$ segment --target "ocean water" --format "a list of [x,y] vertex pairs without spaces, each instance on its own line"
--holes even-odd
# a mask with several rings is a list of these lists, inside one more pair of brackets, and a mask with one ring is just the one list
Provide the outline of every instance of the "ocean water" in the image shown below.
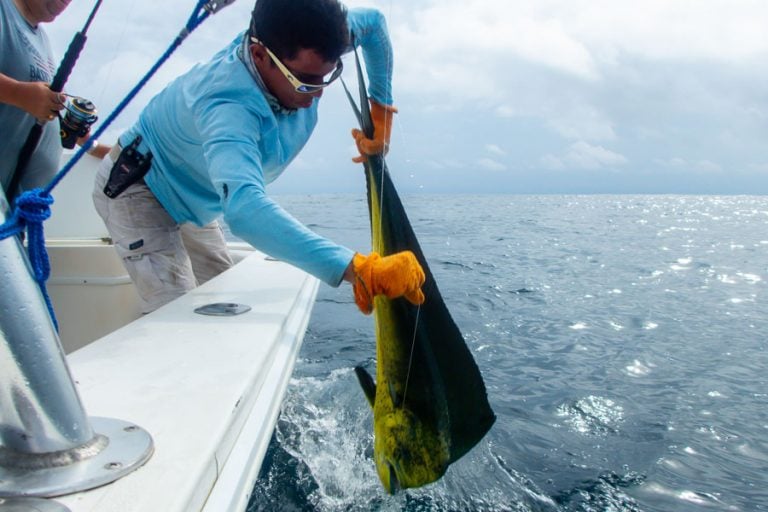
[[[768,196],[444,196],[414,195],[402,199],[445,300],[483,374],[497,422],[487,436],[436,483],[389,497],[380,485],[372,461],[372,413],[356,381],[353,366],[374,360],[373,320],[357,312],[348,285],[335,290],[323,284],[277,426],[248,510],[393,511],[767,511],[768,505]],[[359,251],[369,251],[370,240],[364,196],[278,196],[281,205],[315,230]]]

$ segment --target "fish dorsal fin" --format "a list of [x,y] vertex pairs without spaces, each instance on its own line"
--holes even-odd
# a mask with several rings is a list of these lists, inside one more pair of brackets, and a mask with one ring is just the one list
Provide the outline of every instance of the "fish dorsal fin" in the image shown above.
[[376,389],[376,385],[372,376],[361,366],[355,366],[355,372],[359,382],[372,408],[375,403]]

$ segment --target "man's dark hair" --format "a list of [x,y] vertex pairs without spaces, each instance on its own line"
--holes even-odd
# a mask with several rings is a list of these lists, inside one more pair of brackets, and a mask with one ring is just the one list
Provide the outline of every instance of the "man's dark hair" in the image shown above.
[[346,8],[336,0],[257,0],[252,13],[250,34],[258,39],[281,59],[294,59],[300,49],[314,49],[328,62],[336,62],[349,45],[349,32],[346,21]]

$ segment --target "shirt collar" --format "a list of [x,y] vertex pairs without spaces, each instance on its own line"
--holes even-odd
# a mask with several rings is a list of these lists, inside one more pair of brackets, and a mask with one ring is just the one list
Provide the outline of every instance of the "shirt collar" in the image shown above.
[[290,115],[295,113],[298,109],[291,109],[283,106],[279,101],[267,88],[253,62],[249,46],[250,42],[247,30],[244,35],[243,40],[237,51],[238,57],[244,64],[249,73],[263,94],[272,111],[276,114]]

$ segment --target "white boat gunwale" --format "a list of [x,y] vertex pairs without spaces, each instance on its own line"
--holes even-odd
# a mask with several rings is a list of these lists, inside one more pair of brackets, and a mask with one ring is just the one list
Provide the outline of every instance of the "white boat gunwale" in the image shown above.
[[[45,225],[52,272],[48,285],[61,328],[63,346],[70,371],[88,417],[108,417],[131,422],[147,430],[154,439],[154,453],[143,467],[114,482],[91,490],[54,498],[73,512],[243,511],[246,507],[271,437],[316,298],[319,281],[293,266],[272,259],[242,243],[229,244],[238,262],[234,267],[149,315],[139,315],[135,292],[89,199],[97,160],[85,157],[54,192],[53,218]],[[203,316],[193,312],[197,307],[214,302],[239,303],[251,306],[248,312],[232,317]]]
[[[244,510],[268,445],[317,292],[318,280],[286,264],[267,259],[257,251],[228,271],[173,302],[68,355],[69,365],[88,415],[113,417],[134,422],[149,431],[155,441],[155,453],[144,467],[114,483],[89,491],[56,499],[74,511],[207,511]],[[252,311],[233,317],[213,317],[196,314],[193,309],[211,302],[233,302],[251,305]]]

